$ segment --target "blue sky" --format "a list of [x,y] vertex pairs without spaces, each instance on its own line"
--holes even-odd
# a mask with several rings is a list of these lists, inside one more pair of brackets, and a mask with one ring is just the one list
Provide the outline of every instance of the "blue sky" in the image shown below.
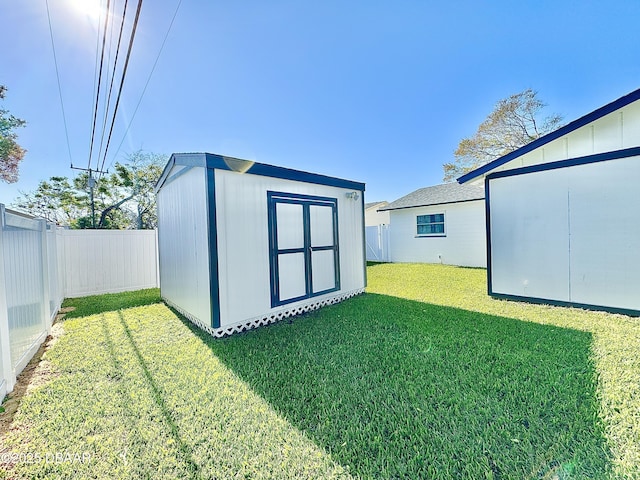
[[[442,164],[451,161],[459,140],[472,135],[499,99],[528,88],[536,89],[552,111],[564,115],[566,123],[640,87],[640,4],[637,0],[581,1],[303,1],[183,0],[161,56],[143,97],[143,91],[179,0],[147,0],[143,6],[106,167],[138,149],[158,153],[206,151],[365,182],[367,201],[394,200],[418,188],[442,182]],[[5,1],[0,8],[0,82],[9,88],[2,106],[29,123],[19,131],[19,142],[28,150],[17,185],[0,184],[0,203],[10,204],[20,191],[32,191],[40,181],[54,175],[73,176],[58,94],[45,0]],[[100,5],[104,0],[62,0],[49,0],[72,162],[87,168],[91,130],[96,58],[97,20],[86,5]],[[130,119],[140,100],[136,118]]]

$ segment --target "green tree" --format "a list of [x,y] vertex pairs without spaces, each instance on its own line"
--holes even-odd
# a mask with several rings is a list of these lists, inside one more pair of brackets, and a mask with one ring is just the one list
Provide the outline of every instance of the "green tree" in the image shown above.
[[555,113],[544,118],[542,114],[546,104],[538,98],[538,93],[530,88],[500,101],[495,105],[494,109],[481,124],[473,137],[462,139],[454,153],[454,162],[443,164],[444,182],[451,182],[460,176],[493,160],[507,154],[560,127],[563,117]]
[[[6,109],[0,109],[0,180],[9,183],[15,183],[18,179],[19,164],[23,159],[26,152],[17,142],[17,138],[16,129],[24,126],[26,122],[12,115]],[[6,87],[0,84],[0,100],[5,99]]]
[[[154,187],[166,161],[166,156],[138,151],[128,157],[125,163],[116,163],[113,172],[97,178],[93,193],[95,212],[95,227],[101,229],[149,229],[157,227],[157,220]],[[14,207],[25,212],[71,228],[93,228],[94,222],[91,206],[91,192],[88,172],[83,172],[71,180],[66,177],[53,177],[40,183],[34,192],[22,194],[14,203]]]
[[65,226],[70,226],[75,219],[84,214],[85,207],[82,202],[82,198],[75,189],[67,177],[55,176],[47,180],[41,181],[35,191],[28,193],[21,192],[21,196],[13,203],[12,207],[40,218],[43,218],[50,222]]

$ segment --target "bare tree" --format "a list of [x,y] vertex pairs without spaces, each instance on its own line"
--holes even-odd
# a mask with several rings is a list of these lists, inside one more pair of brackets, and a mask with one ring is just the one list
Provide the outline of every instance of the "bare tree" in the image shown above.
[[542,112],[546,104],[539,99],[535,90],[528,89],[500,101],[496,104],[494,109],[481,124],[473,137],[462,139],[454,153],[454,162],[443,164],[444,176],[444,181],[449,182],[466,173],[493,160],[509,153],[554,130],[561,126],[562,116],[555,114],[542,118]]

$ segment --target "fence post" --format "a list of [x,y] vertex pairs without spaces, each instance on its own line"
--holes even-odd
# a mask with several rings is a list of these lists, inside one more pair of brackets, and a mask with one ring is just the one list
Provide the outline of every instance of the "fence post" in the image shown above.
[[156,288],[160,288],[160,274],[159,251],[159,246],[158,229],[157,226],[154,230],[155,234],[155,254],[156,282]]
[[12,391],[16,380],[12,367],[8,320],[8,307],[6,295],[6,283],[4,257],[4,231],[6,223],[5,206],[0,203],[0,370],[0,402],[3,399],[5,394]]
[[60,296],[63,300],[66,298],[68,289],[67,284],[66,259],[66,241],[65,230],[60,229],[56,229],[56,257],[58,268],[58,279],[60,291]]
[[43,283],[42,288],[43,296],[42,300],[43,304],[42,312],[43,318],[43,325],[47,332],[47,336],[51,331],[51,320],[50,285],[49,272],[48,253],[47,222],[43,218],[37,221],[39,222],[41,233],[41,258]]

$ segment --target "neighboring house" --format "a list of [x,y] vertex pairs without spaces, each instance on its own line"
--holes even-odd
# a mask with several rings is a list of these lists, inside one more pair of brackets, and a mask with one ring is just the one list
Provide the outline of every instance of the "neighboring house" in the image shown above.
[[390,261],[396,262],[440,263],[461,266],[486,267],[486,259],[484,191],[482,186],[451,183],[422,188],[411,193],[380,209],[390,213]]
[[640,89],[606,105],[523,147],[459,178],[461,184],[467,185],[484,181],[487,196],[488,290],[491,296],[555,304],[570,305],[640,315],[640,189],[637,181],[640,176]]
[[378,209],[385,207],[390,203],[386,201],[379,202],[373,202],[365,204],[365,227],[383,225],[389,225],[390,219],[389,212],[385,211],[378,211]]

